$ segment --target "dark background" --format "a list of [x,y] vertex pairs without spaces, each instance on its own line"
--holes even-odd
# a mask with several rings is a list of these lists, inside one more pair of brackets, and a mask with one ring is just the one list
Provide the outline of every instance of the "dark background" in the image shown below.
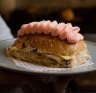
[[8,25],[11,29],[14,36],[16,36],[17,31],[19,30],[21,25],[25,23],[27,23],[33,21],[50,20],[57,20],[59,22],[63,22],[67,23],[70,22],[75,26],[79,26],[81,29],[81,33],[96,33],[95,28],[96,30],[96,0],[7,0],[0,0],[0,12],[2,16],[5,20]]
[[[77,9],[72,9],[73,14],[74,12],[75,18],[71,20],[67,20],[66,18],[62,17],[62,9],[61,9],[57,11],[53,11],[49,13],[46,14],[46,8],[44,11],[44,8],[41,12],[44,12],[40,14],[38,12],[40,12],[39,10],[37,13],[32,14],[30,13],[26,10],[16,9],[13,11],[12,12],[10,16],[9,20],[6,21],[9,26],[12,30],[12,33],[15,34],[16,34],[16,33],[22,24],[27,23],[33,21],[48,20],[52,20],[50,21],[57,20],[58,22],[62,22],[62,21],[66,23],[70,22],[73,24],[71,25],[78,26],[81,28],[81,33],[96,33],[96,8],[83,8],[85,9],[81,8],[75,8]],[[64,10],[66,10],[65,8]]]

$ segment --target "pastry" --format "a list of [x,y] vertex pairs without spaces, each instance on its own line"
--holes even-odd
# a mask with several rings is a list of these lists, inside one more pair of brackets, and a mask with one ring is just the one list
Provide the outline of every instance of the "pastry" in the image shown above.
[[71,68],[87,62],[91,59],[90,55],[88,51],[86,43],[85,43],[83,35],[79,34],[80,28],[76,26],[73,27],[71,23],[68,23],[66,24],[62,22],[61,23],[57,23],[57,21],[52,21],[52,23],[49,19],[48,21],[33,22],[26,24],[22,25],[20,29],[17,34],[17,38],[13,45],[10,47],[6,49],[6,53],[12,57],[28,62],[30,62],[34,64],[51,67],[64,68]]

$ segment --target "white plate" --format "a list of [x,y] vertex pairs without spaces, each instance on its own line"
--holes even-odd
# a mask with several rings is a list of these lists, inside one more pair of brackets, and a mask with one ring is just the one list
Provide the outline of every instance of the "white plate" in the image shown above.
[[[88,49],[92,57],[92,62],[93,64],[85,66],[80,66],[75,68],[71,68],[64,70],[57,70],[59,71],[53,70],[46,70],[46,69],[41,71],[35,70],[37,71],[33,70],[29,70],[25,68],[16,66],[14,63],[14,62],[11,61],[4,53],[4,49],[10,47],[13,43],[15,39],[10,39],[12,40],[6,40],[0,41],[0,67],[1,67],[12,70],[26,73],[30,73],[41,74],[50,74],[54,75],[52,74],[57,75],[70,75],[84,73],[92,71],[95,71],[96,69],[96,44],[91,42],[86,41],[86,43],[88,47]],[[42,66],[41,67],[42,69]]]

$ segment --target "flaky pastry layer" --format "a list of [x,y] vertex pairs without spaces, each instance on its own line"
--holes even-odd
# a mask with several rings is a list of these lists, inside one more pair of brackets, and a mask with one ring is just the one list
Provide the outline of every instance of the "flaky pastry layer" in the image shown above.
[[18,38],[16,40],[12,46],[6,50],[7,54],[9,54],[9,55],[21,60],[28,61],[26,62],[31,62],[36,64],[41,65],[52,67],[73,67],[80,64],[87,62],[90,58],[90,56],[88,52],[87,47],[84,41],[83,40],[78,42],[79,43],[74,44],[70,44],[65,40],[61,40],[57,37],[53,37],[49,35],[37,34],[33,34],[35,35],[29,35],[21,36]]

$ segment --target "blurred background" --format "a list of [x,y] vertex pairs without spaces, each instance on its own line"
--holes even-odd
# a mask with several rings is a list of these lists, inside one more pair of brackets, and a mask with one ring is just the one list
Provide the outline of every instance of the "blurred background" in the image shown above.
[[[10,27],[12,33],[16,38],[17,32],[22,24],[27,23],[31,21],[52,20],[56,20],[59,22],[64,22],[66,23],[71,22],[73,26],[78,26],[81,28],[81,32],[80,33],[84,34],[86,39],[92,41],[96,42],[96,0],[0,0],[0,13],[1,15],[4,19],[9,27]],[[71,81],[74,83],[70,84],[71,88],[73,91],[77,91],[76,93],[80,92],[80,93],[84,92],[89,93],[96,93],[96,72],[86,74],[82,75],[80,75],[75,81]]]
[[58,22],[62,22],[62,21],[67,23],[70,22],[74,25],[78,25],[81,29],[81,33],[95,33],[96,25],[96,0],[0,0],[0,12],[2,16],[7,23],[8,25],[11,29],[13,34],[16,36],[16,33],[22,24],[27,23],[31,21],[49,20],[57,20]]

